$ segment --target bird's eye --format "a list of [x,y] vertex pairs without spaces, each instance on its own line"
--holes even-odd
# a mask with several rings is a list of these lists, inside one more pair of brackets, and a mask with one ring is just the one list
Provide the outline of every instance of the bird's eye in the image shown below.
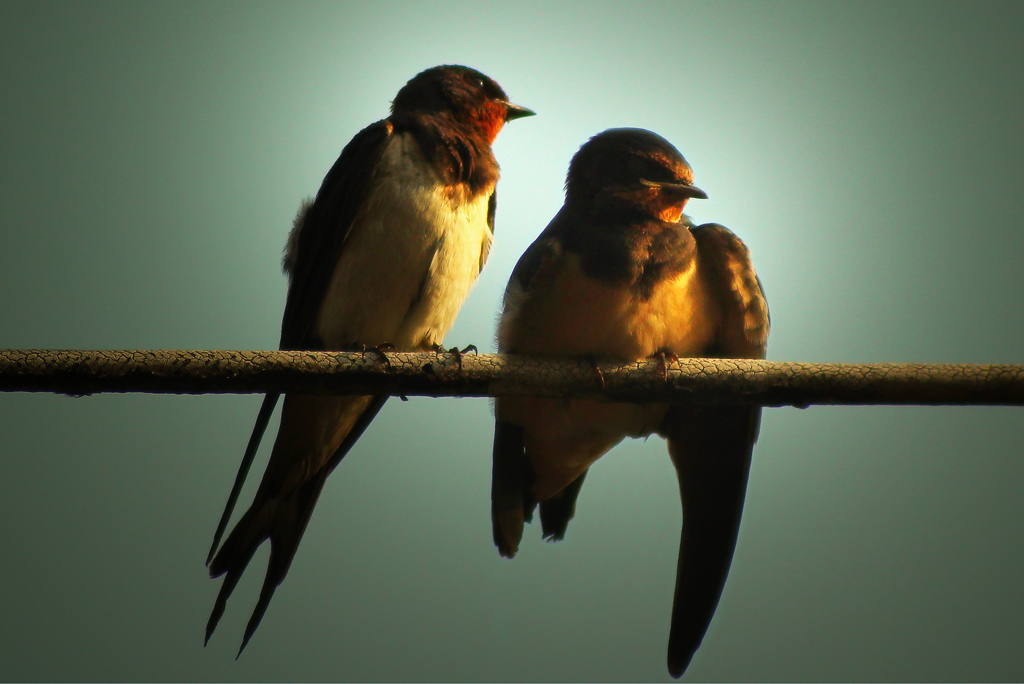
[[636,179],[651,175],[647,164],[641,159],[634,157],[629,157],[625,162],[624,167],[628,177]]
[[475,83],[479,88],[483,89],[485,88],[485,84],[483,79],[481,78],[475,78]]

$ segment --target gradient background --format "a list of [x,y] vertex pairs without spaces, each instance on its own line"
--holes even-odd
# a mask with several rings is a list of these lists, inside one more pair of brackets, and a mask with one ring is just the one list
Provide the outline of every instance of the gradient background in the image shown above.
[[[567,161],[585,138],[609,126],[642,126],[663,134],[685,152],[710,200],[690,203],[694,219],[726,223],[748,243],[768,293],[774,324],[769,359],[811,361],[1024,362],[1024,232],[1024,4],[897,3],[561,4],[518,2],[507,4],[0,4],[0,347],[274,349],[287,286],[278,262],[298,201],[314,192],[343,145],[362,127],[386,115],[391,97],[416,72],[438,63],[465,63],[485,71],[539,116],[509,125],[494,147],[503,168],[495,249],[447,342],[489,351],[502,288],[518,256],[558,209]],[[260,550],[208,649],[202,631],[219,583],[207,580],[203,560],[260,401],[257,396],[64,396],[0,394],[0,679],[84,680],[662,680],[680,514],[674,474],[660,439],[623,444],[592,470],[566,542],[546,545],[534,525],[514,562],[497,557],[489,523],[490,413],[484,399],[391,402],[329,483],[288,577],[244,656],[233,659],[262,577],[267,548]],[[711,629],[685,678],[693,680],[1020,680],[1024,677],[1023,408],[819,408],[766,410],[733,571]]]

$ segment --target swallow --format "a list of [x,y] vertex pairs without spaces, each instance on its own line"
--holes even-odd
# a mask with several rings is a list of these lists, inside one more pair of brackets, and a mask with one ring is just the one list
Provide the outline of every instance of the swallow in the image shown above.
[[[497,337],[500,352],[515,354],[597,358],[626,362],[653,357],[764,358],[770,323],[766,299],[744,243],[720,224],[694,225],[683,212],[688,200],[708,198],[694,183],[691,167],[672,144],[648,130],[624,128],[604,131],[585,142],[569,164],[564,205],[516,265],[505,292]],[[677,679],[688,666],[709,625],[725,583],[736,542],[753,447],[759,428],[760,406],[697,406],[657,403],[639,404],[504,396],[496,399],[492,486],[493,539],[503,557],[516,555],[524,527],[538,507],[543,536],[551,541],[563,539],[589,467],[625,437],[663,436],[678,474],[683,516],[667,661],[670,674]]]
[[[419,73],[397,92],[388,117],[361,130],[344,148],[314,198],[301,205],[285,248],[284,267],[289,284],[280,340],[281,350],[354,350],[387,347],[402,351],[422,351],[438,348],[485,263],[492,242],[499,171],[491,146],[505,123],[534,113],[510,102],[497,82],[466,66],[439,66]],[[256,631],[276,588],[284,579],[327,478],[352,447],[386,401],[386,396],[347,396],[285,395],[280,426],[265,473],[250,508],[242,515],[223,545],[219,544],[279,395],[266,395],[207,558],[211,577],[225,576],[206,628],[207,643],[224,611],[226,603],[257,548],[267,539],[272,544],[269,563],[258,602],[246,627],[239,655]]]

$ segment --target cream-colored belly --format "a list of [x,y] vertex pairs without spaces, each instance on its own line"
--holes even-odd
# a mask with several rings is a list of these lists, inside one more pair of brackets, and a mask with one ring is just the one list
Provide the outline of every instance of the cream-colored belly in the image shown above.
[[[628,289],[602,283],[585,276],[575,255],[567,255],[546,284],[528,297],[512,298],[499,329],[499,346],[505,351],[526,354],[593,357],[628,361],[645,358],[665,349],[681,357],[697,355],[712,341],[716,324],[709,295],[697,277],[695,261],[689,269],[661,285],[650,299],[643,301]],[[572,401],[511,397],[495,402],[498,419],[523,426],[526,452],[537,475],[534,487],[536,496],[542,500],[558,493],[623,438],[647,436],[657,429],[667,410],[666,404],[631,404],[576,400]]]
[[389,343],[400,349],[411,350],[441,343],[478,274],[492,237],[487,222],[488,199],[493,189],[467,202],[455,201],[425,160],[411,135],[395,135],[384,153],[364,206],[354,222],[333,275],[317,321],[317,332],[328,348],[343,348],[357,344],[372,346]]

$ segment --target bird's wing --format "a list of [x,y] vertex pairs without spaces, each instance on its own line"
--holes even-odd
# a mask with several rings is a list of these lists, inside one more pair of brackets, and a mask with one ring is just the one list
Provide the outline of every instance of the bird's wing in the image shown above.
[[[514,557],[522,537],[524,522],[530,521],[537,503],[532,491],[535,474],[525,451],[522,426],[502,421],[496,405],[495,434],[493,447],[492,490],[492,519],[493,539],[503,557]],[[514,318],[518,309],[536,286],[550,277],[563,251],[553,228],[557,221],[557,217],[522,255],[512,273],[504,298],[503,325]],[[503,347],[502,351],[517,351]]]
[[496,187],[492,192],[488,200],[487,223],[491,233],[493,235],[495,226],[496,210]]
[[753,267],[747,247],[735,234],[719,224],[705,224],[690,229],[697,243],[699,266],[703,278],[717,298],[719,307],[724,317],[720,325],[716,348],[709,350],[713,356],[727,358],[764,358],[770,327],[770,316],[762,285]]
[[[668,669],[675,678],[681,676],[702,641],[716,608],[730,567],[738,533],[753,446],[757,437],[761,411],[760,406],[671,406],[658,432],[668,440],[669,451],[679,477],[683,519],[668,651]],[[714,298],[720,314],[717,336],[707,355],[734,358],[764,358],[769,326],[768,307],[745,245],[733,234],[721,226],[710,224],[691,229],[698,246],[698,272]]]
[[[323,345],[315,333],[316,319],[336,264],[341,255],[345,241],[372,178],[373,172],[392,129],[391,123],[384,119],[365,128],[351,140],[325,178],[314,201],[301,216],[301,228],[296,236],[297,242],[290,250],[290,265],[291,279],[282,326],[280,348],[287,350],[306,350],[321,349]],[[276,392],[265,397],[208,554],[207,565],[213,559],[279,397]]]
[[321,349],[323,344],[316,334],[316,322],[325,294],[345,245],[346,239],[365,198],[378,162],[393,128],[389,120],[381,120],[365,128],[350,141],[324,179],[315,199],[307,211],[297,238],[289,288],[282,325],[280,349]]
[[519,305],[522,301],[521,296],[528,296],[539,287],[543,286],[556,268],[563,253],[563,249],[559,235],[559,228],[562,218],[561,211],[522,255],[514,268],[505,292],[502,317],[514,316]]
[[[218,553],[217,548],[279,396],[268,393],[263,403],[215,536],[207,562],[214,576],[227,573],[207,628],[207,640],[223,612],[226,601],[255,550],[264,539],[272,538],[272,556],[260,600],[247,628],[243,648],[258,624],[276,587],[284,577],[327,476],[357,439],[384,402],[385,398],[354,398],[350,419],[354,424],[327,466],[311,473],[288,492],[281,493],[293,465],[290,458],[272,458],[253,504]],[[351,140],[325,178],[315,199],[300,215],[300,224],[289,248],[290,284],[283,321],[280,345],[282,349],[323,349],[323,344],[316,334],[316,321],[327,289],[349,233],[372,181],[374,171],[393,127],[386,119],[364,129]],[[290,514],[275,515],[274,510],[288,510]]]

